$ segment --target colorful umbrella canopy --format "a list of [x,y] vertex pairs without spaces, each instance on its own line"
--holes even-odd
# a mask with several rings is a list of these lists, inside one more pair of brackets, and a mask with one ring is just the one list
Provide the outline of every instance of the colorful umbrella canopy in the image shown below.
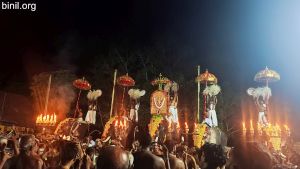
[[270,82],[274,82],[280,80],[280,75],[275,71],[270,69],[269,70],[267,66],[265,69],[260,71],[255,75],[254,80],[258,82],[266,82],[266,83]]
[[86,80],[85,81],[84,76],[82,79],[78,79],[74,81],[73,82],[73,86],[81,90],[90,90],[91,88],[91,87],[90,83]]
[[135,82],[133,78],[129,76],[128,75],[127,73],[126,75],[120,76],[117,80],[118,85],[120,85],[126,87],[130,87],[135,85]]
[[166,84],[171,82],[167,77],[163,77],[161,73],[158,78],[157,78],[152,81],[151,82],[152,85],[161,85]]
[[217,79],[215,75],[211,73],[208,72],[208,70],[206,70],[205,73],[203,73],[196,77],[196,82],[204,83],[215,84],[216,84],[218,80]]

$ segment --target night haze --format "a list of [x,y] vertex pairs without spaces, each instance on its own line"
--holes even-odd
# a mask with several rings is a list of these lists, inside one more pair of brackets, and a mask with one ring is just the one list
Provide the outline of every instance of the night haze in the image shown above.
[[[300,59],[300,20],[299,1],[186,1],[173,0],[169,1],[154,0],[144,1],[135,0],[127,1],[107,1],[53,0],[51,1],[36,1],[36,11],[24,10],[0,10],[0,25],[1,90],[23,95],[30,96],[29,84],[33,75],[38,73],[64,69],[73,70],[79,78],[89,73],[89,69],[95,60],[107,57],[112,48],[123,48],[129,51],[138,49],[149,50],[156,48],[161,48],[165,51],[164,56],[157,56],[157,58],[163,57],[161,65],[171,66],[173,61],[179,58],[177,65],[179,69],[159,67],[156,73],[162,72],[168,75],[172,72],[183,74],[186,80],[193,81],[196,76],[196,68],[199,64],[203,73],[206,68],[217,76],[221,86],[225,84],[230,86],[236,94],[243,93],[247,100],[246,91],[250,87],[255,87],[265,85],[253,81],[254,75],[267,66],[271,69],[276,70],[281,76],[281,80],[270,84],[272,91],[272,99],[278,112],[286,115],[295,128],[300,126],[296,124],[300,120],[299,105],[300,99],[298,89],[300,85],[299,67]],[[126,71],[133,76],[137,71],[133,64],[126,66],[119,63],[112,67],[120,69],[125,75]],[[157,76],[151,75],[149,80]]]

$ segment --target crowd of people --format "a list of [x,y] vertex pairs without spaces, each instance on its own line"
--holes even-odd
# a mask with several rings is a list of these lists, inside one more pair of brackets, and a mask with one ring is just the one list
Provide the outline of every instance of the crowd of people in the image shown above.
[[163,144],[154,142],[149,134],[146,130],[140,130],[137,135],[136,139],[131,149],[127,149],[117,140],[104,141],[99,138],[92,140],[91,136],[81,141],[68,140],[61,138],[57,138],[49,140],[41,138],[37,135],[31,134],[20,135],[16,134],[8,138],[5,135],[0,138],[0,169],[87,169],[127,169],[131,168],[136,169],[184,169],[189,168],[193,169],[204,168],[222,168],[226,162],[226,155],[223,149],[220,145],[210,144],[206,144],[200,149],[194,149],[192,152],[186,145],[175,143],[174,140],[168,140]]

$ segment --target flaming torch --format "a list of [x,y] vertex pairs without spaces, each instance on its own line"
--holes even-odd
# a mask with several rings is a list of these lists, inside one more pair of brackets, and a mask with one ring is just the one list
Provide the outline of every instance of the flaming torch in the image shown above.
[[56,122],[56,114],[54,113],[51,115],[47,114],[48,107],[48,103],[50,91],[51,83],[51,79],[52,75],[50,75],[48,83],[47,92],[46,98],[45,105],[44,113],[41,113],[36,119],[36,125],[39,126],[55,126]]
[[252,120],[250,120],[250,134],[253,135],[254,134],[254,130]]

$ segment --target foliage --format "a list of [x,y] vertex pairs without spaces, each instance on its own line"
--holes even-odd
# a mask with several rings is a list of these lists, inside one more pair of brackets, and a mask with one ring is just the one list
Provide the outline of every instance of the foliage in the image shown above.
[[196,124],[196,125],[193,137],[194,142],[194,146],[195,146],[199,148],[203,145],[204,141],[204,138],[203,140],[206,130],[206,124]]
[[149,132],[151,137],[154,138],[155,134],[158,129],[159,125],[162,121],[163,120],[163,116],[159,114],[156,114],[152,116],[149,124]]

